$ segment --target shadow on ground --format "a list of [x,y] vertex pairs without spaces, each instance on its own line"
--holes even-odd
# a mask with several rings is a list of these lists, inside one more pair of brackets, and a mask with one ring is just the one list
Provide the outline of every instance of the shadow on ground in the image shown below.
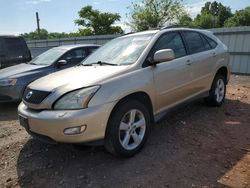
[[6,121],[17,120],[18,118],[17,112],[17,108],[19,104],[20,103],[0,103],[0,117],[1,121]]
[[213,187],[226,187],[226,183],[218,183],[219,180],[236,165],[239,160],[247,154],[247,150],[241,148],[250,148],[250,117],[249,113],[250,109],[250,105],[236,100],[226,100],[224,105],[220,108],[211,108],[206,106],[201,102],[197,102],[181,107],[170,113],[159,123],[155,125],[148,141],[143,150],[137,155],[129,159],[122,159],[116,158],[105,152],[104,147],[86,147],[76,148],[71,145],[62,145],[50,146],[42,144],[34,140],[29,140],[23,147],[18,157],[17,166],[18,180],[21,187],[62,187],[196,187],[200,187],[204,186]]

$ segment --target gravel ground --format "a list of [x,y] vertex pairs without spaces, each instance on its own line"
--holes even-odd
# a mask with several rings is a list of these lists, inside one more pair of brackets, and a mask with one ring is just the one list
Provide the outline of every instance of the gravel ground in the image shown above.
[[155,125],[144,149],[135,157],[128,159],[115,158],[106,152],[103,147],[89,147],[85,146],[77,147],[70,145],[63,145],[49,146],[32,139],[18,123],[16,111],[17,104],[0,104],[0,187],[118,187],[205,187],[250,187],[250,76],[232,76],[228,89],[225,104],[219,108],[207,107],[201,100],[180,107],[171,112],[160,122]]

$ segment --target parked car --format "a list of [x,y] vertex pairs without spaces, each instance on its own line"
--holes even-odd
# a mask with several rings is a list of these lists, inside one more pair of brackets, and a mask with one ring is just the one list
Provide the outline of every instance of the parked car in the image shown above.
[[22,63],[29,62],[31,59],[31,54],[23,37],[11,36],[0,36],[0,69]]
[[72,45],[56,47],[49,50],[34,59],[26,64],[22,64],[6,68],[0,71],[0,102],[8,102],[21,101],[24,90],[28,84],[35,80],[44,76],[61,70],[67,68],[74,66],[78,64],[99,47],[98,45],[89,44],[87,45]]
[[203,30],[183,28],[164,28],[159,30],[136,33],[123,36],[110,41],[87,58],[81,66],[68,69],[42,78],[30,84],[24,93],[23,102],[19,105],[18,110],[21,125],[25,127],[28,133],[44,142],[53,143],[90,143],[96,141],[103,141],[105,148],[113,154],[124,157],[129,157],[139,152],[147,140],[152,122],[158,121],[169,109],[193,98],[204,97],[209,105],[216,106],[221,106],[225,98],[226,88],[230,76],[229,57],[227,47],[209,31]]

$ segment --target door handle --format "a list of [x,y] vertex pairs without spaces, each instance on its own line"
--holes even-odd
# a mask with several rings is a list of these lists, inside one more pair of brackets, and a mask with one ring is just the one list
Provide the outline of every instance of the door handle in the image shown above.
[[194,63],[190,60],[187,60],[186,63],[186,65],[190,65],[189,66],[193,64]]
[[216,57],[216,52],[213,52],[213,57]]

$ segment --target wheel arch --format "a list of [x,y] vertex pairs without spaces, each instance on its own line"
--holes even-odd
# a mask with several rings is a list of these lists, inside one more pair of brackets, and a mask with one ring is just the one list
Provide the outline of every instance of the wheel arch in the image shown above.
[[216,73],[214,77],[219,74],[223,75],[226,79],[226,84],[228,84],[229,78],[229,69],[225,66],[223,66],[219,68]]
[[117,102],[114,106],[112,110],[108,119],[108,125],[110,120],[110,119],[115,110],[117,110],[117,109],[119,106],[120,105],[128,100],[136,100],[146,105],[147,109],[149,109],[150,119],[151,122],[154,122],[153,107],[153,105],[149,95],[145,92],[141,91],[137,91],[139,92],[136,92],[129,94],[125,96],[119,100]]

